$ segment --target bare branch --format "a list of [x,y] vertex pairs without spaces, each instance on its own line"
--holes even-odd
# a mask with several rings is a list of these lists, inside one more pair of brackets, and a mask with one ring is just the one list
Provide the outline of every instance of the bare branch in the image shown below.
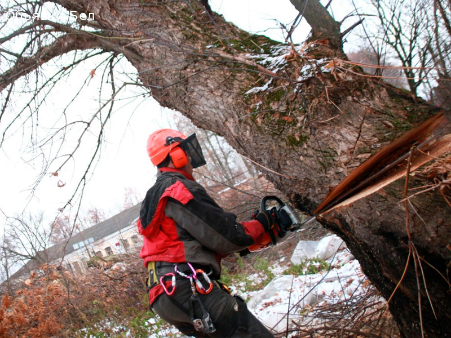
[[364,19],[363,17],[362,19],[361,19],[355,23],[350,27],[343,32],[341,34],[343,38],[345,36],[350,32],[356,27],[363,23]]
[[0,91],[21,77],[40,67],[43,63],[47,62],[55,57],[60,56],[71,51],[78,49],[90,49],[95,48],[98,44],[97,38],[89,35],[64,35],[60,37],[50,45],[42,48],[35,53],[32,57],[24,58],[19,58],[14,66],[4,73],[0,75]]

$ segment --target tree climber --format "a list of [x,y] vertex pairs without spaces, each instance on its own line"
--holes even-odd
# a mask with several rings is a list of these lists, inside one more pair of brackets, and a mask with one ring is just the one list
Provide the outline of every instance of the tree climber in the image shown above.
[[188,137],[175,130],[163,129],[150,134],[146,147],[151,161],[158,169],[157,182],[149,189],[141,206],[138,228],[143,238],[143,245],[140,255],[149,272],[148,286],[149,292],[149,304],[161,318],[174,325],[185,335],[199,337],[253,337],[264,338],[273,336],[256,317],[252,315],[240,297],[231,295],[226,286],[218,281],[221,274],[221,258],[230,253],[241,251],[251,246],[267,246],[272,241],[268,233],[278,234],[278,227],[269,211],[258,212],[254,220],[238,223],[234,214],[224,211],[192,177],[193,169],[206,164],[202,151],[195,134]]

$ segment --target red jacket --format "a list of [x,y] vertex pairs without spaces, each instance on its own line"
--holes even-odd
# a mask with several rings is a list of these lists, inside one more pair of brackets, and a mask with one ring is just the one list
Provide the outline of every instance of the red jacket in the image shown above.
[[[146,266],[149,261],[159,261],[176,263],[187,262],[211,266],[213,270],[213,276],[219,279],[221,272],[220,260],[222,256],[234,252],[240,251],[254,244],[258,244],[264,236],[263,226],[256,220],[240,223],[236,222],[236,215],[225,211],[210,197],[204,188],[194,181],[191,175],[180,170],[169,168],[162,168],[153,187],[148,191],[142,204],[138,224],[139,231],[143,236],[143,245],[140,255]],[[154,298],[163,292],[161,285],[151,289],[149,296]]]

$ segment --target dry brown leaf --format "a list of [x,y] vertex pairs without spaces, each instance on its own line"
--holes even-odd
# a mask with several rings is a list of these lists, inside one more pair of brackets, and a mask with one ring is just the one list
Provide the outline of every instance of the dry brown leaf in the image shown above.
[[288,122],[293,122],[294,120],[295,119],[291,116],[282,116],[281,119]]

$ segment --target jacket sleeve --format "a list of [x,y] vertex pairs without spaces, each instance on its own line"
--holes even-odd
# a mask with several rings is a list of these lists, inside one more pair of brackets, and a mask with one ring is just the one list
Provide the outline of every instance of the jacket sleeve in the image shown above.
[[225,211],[216,204],[203,188],[199,187],[199,189],[190,189],[194,198],[184,205],[173,199],[169,199],[165,209],[166,216],[172,218],[177,224],[188,232],[198,241],[204,246],[215,252],[222,254],[226,254],[242,250],[258,242],[260,237],[264,234],[263,226],[256,220],[240,223],[236,222],[236,215]]

